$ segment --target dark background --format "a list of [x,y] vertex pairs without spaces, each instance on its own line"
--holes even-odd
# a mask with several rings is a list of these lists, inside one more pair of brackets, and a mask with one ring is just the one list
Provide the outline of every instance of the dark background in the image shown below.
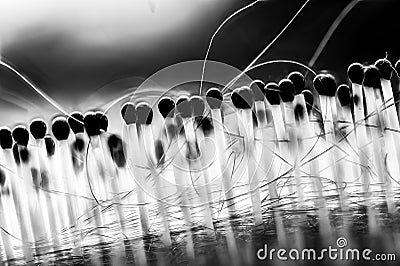
[[[104,1],[89,1],[83,4],[77,1],[26,1],[5,1],[0,2],[0,29],[1,51],[3,59],[14,66],[68,111],[96,107],[117,97],[127,87],[138,85],[147,77],[156,71],[172,64],[188,60],[203,59],[211,36],[221,22],[234,11],[250,3],[246,0],[167,0]],[[317,70],[327,69],[336,74],[339,82],[346,82],[346,69],[351,62],[372,63],[387,52],[393,63],[400,57],[400,26],[399,22],[400,6],[398,0],[366,0],[359,2],[338,27],[313,68]],[[243,12],[225,25],[215,39],[210,55],[210,59],[226,63],[243,70],[287,23],[305,1],[293,0],[266,0]],[[347,0],[312,0],[288,29],[259,61],[274,59],[291,59],[307,64],[330,26],[338,15],[351,1]],[[58,112],[39,97],[13,74],[1,66],[0,71],[0,124],[11,126],[19,122],[28,122],[32,117],[47,116]],[[304,70],[287,64],[276,64],[248,73],[253,78],[259,78],[265,81],[277,81],[293,69]],[[117,86],[119,80],[126,80]]]

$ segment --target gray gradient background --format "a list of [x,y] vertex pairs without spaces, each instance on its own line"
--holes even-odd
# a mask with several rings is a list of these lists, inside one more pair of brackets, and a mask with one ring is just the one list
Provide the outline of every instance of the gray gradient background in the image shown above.
[[[153,73],[172,64],[188,60],[195,60],[204,58],[210,37],[222,21],[234,11],[250,3],[246,0],[143,0],[101,1],[0,0],[0,48],[3,59],[14,66],[68,111],[78,109],[82,111],[99,106],[123,94],[127,89],[138,85]],[[316,63],[314,69],[329,69],[336,73],[340,82],[346,82],[345,72],[348,65],[355,61],[371,63],[388,52],[392,61],[398,60],[400,53],[400,26],[399,22],[400,0],[366,0],[360,2],[351,12],[339,27]],[[227,63],[239,69],[245,68],[253,59],[279,32],[304,2],[296,0],[266,0],[245,11],[225,25],[216,38],[210,54],[210,59]],[[275,59],[291,59],[306,63],[310,60],[316,48],[335,18],[350,1],[346,0],[312,0],[300,15],[270,50],[260,61]],[[59,112],[44,101],[11,72],[0,67],[0,125],[12,126],[21,122],[28,122],[31,118],[42,116],[46,119]],[[248,74],[253,78],[259,78],[265,81],[278,80],[296,67],[280,64],[262,68]]]

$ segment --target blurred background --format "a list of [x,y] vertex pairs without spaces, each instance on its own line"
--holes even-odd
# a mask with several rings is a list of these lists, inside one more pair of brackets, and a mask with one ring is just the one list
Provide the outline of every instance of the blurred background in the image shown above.
[[[0,52],[3,60],[12,65],[69,112],[75,109],[84,111],[90,108],[101,107],[138,85],[151,75],[161,69],[176,63],[204,58],[211,36],[218,27],[230,14],[252,2],[247,0],[123,0],[119,1],[97,0],[78,1],[24,0],[1,0],[0,5]],[[400,57],[400,26],[398,19],[400,12],[400,0],[362,0],[354,7],[339,26],[313,66],[316,71],[326,69],[333,71],[340,82],[346,82],[346,69],[351,62],[372,63],[386,54],[393,63]],[[209,59],[222,62],[243,70],[254,58],[278,33],[293,16],[305,1],[291,0],[263,0],[236,16],[223,27],[214,40]],[[308,64],[320,42],[335,19],[351,0],[311,0],[295,21],[258,62],[274,59],[289,59]],[[11,127],[17,123],[26,122],[35,117],[47,117],[59,112],[40,97],[14,74],[5,68],[0,66],[0,125],[7,125]],[[258,78],[266,81],[276,81],[295,69],[305,71],[295,66],[286,64],[273,64],[248,73],[251,78]]]

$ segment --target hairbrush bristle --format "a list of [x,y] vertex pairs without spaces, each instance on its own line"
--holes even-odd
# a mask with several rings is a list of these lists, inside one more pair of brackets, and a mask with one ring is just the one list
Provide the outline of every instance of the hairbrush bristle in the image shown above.
[[176,108],[177,114],[178,114],[183,118],[188,118],[192,116],[192,107],[190,103],[189,102],[189,98],[186,96],[182,96],[178,98],[176,104]]
[[29,133],[25,126],[19,125],[14,128],[12,132],[12,136],[14,140],[18,145],[27,146],[29,141]]
[[103,112],[99,111],[94,114],[96,115],[99,122],[99,126],[102,131],[106,132],[108,128],[108,118]]
[[42,139],[45,137],[47,130],[47,126],[43,119],[36,119],[32,121],[29,127],[30,129],[31,135],[36,139]]
[[189,99],[189,103],[191,106],[192,112],[192,116],[195,117],[202,117],[204,113],[205,109],[205,103],[202,97],[198,96],[193,96]]
[[393,68],[393,67],[390,61],[385,58],[381,58],[383,59],[379,59],[375,62],[375,66],[378,68],[382,78],[388,80],[390,80],[392,76]]
[[137,120],[136,107],[133,103],[127,102],[129,103],[124,104],[121,110],[121,115],[124,121],[127,125],[130,125],[136,123]]
[[0,131],[0,145],[2,149],[11,149],[13,144],[13,140],[11,130],[7,128],[1,128]]
[[259,80],[255,80],[250,86],[250,88],[252,91],[254,96],[254,100],[257,101],[264,101],[265,97],[265,88],[264,90],[265,85],[263,81]]
[[313,86],[316,92],[320,95],[325,95],[324,87],[322,83],[322,77],[325,75],[323,74],[319,74],[316,76],[315,77],[313,81]]
[[289,79],[282,79],[279,83],[279,88],[280,96],[283,102],[291,102],[294,100],[295,90],[293,82]]
[[322,76],[321,81],[324,89],[323,90],[326,96],[330,96],[331,97],[335,96],[337,88],[337,85],[336,80],[334,76],[330,74],[326,74]]
[[223,96],[221,92],[218,88],[211,88],[207,91],[206,96],[206,100],[208,104],[211,109],[217,109],[221,108],[222,103],[223,99]]
[[268,102],[272,105],[279,105],[281,100],[280,97],[280,92],[278,84],[274,82],[269,82],[271,83],[266,84],[265,89],[265,96]]
[[100,127],[99,119],[98,118],[94,112],[87,112],[84,117],[84,124],[86,132],[90,137],[92,136],[96,136],[101,134]]
[[68,116],[67,121],[70,127],[74,134],[83,133],[84,131],[84,118],[82,113],[76,111],[76,112],[71,113],[69,117]]
[[312,110],[314,102],[314,97],[311,91],[309,90],[303,90],[302,93],[304,97],[306,104],[306,106],[308,113]]
[[69,136],[70,132],[70,128],[65,117],[58,117],[53,120],[51,128],[52,130],[53,136],[59,141],[67,140]]
[[349,79],[351,83],[359,84],[361,85],[363,81],[364,77],[364,67],[362,64],[358,63],[353,63],[348,67],[347,74]]
[[175,104],[171,97],[163,97],[158,103],[158,109],[160,113],[164,119],[168,117],[172,117],[174,116]]
[[364,76],[363,85],[365,87],[380,88],[381,85],[380,80],[381,76],[378,68],[372,65],[366,67],[364,72]]
[[298,94],[300,94],[304,90],[305,86],[305,79],[303,74],[297,71],[293,71],[295,72],[291,72],[288,76],[288,80],[289,79],[293,82],[295,91],[296,96]]
[[139,103],[136,107],[137,123],[140,124],[145,125],[149,125],[152,123],[153,117],[153,111],[149,104],[145,103]]
[[247,87],[244,87],[236,89],[232,92],[231,99],[231,100],[234,106],[239,109],[251,109],[254,103],[254,96],[252,91]]
[[342,84],[338,87],[337,92],[337,96],[341,106],[350,106],[351,102],[351,92],[349,86],[345,84]]
[[49,157],[54,155],[55,153],[55,143],[52,137],[48,136],[47,135],[44,139],[45,141],[45,145],[47,153],[47,157],[48,155]]

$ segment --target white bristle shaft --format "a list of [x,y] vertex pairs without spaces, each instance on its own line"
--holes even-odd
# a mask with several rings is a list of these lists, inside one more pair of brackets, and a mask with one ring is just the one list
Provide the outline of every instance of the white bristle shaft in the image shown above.
[[[371,148],[373,152],[371,152],[372,161],[373,163],[369,165],[376,172],[376,177],[370,179],[371,181],[369,185],[373,187],[372,190],[373,197],[378,196],[383,192],[385,184],[385,177],[381,158],[383,158],[381,153],[380,146],[380,141],[378,131],[378,115],[376,106],[374,89],[370,87],[364,87],[365,98],[366,102],[366,124],[368,124],[367,131],[368,144]],[[379,229],[377,218],[375,214],[375,210],[372,206],[368,208],[371,212],[368,223],[371,234],[375,235],[378,233]],[[369,200],[368,204],[369,206],[371,202]]]
[[70,213],[70,224],[76,224],[79,229],[81,223],[77,219],[79,216],[80,210],[79,212],[80,206],[75,206],[77,205],[76,196],[76,177],[73,168],[71,158],[70,147],[69,149],[68,141],[59,141],[59,160],[60,158],[62,172],[59,177],[62,178],[62,182],[65,186],[65,188],[69,195],[68,197],[68,206]]
[[285,123],[286,135],[288,139],[288,148],[290,152],[290,157],[287,158],[291,161],[290,162],[294,167],[293,171],[294,175],[295,186],[290,185],[292,190],[293,188],[297,192],[298,202],[301,206],[305,206],[303,187],[300,171],[299,162],[298,163],[299,157],[299,150],[295,124],[294,102],[289,102],[287,103],[283,103],[284,110],[285,114]]
[[[184,187],[186,187],[184,177],[181,171],[178,166],[183,164],[182,159],[179,155],[178,136],[179,132],[177,132],[175,123],[173,118],[167,117],[165,119],[165,128],[167,139],[167,148],[165,149],[166,161],[171,161],[172,163],[173,172],[177,190],[179,196],[178,200],[178,204],[183,214],[186,236],[185,240],[186,244],[186,251],[190,259],[194,261],[194,248],[191,230],[191,226],[192,224],[189,203]],[[176,132],[170,132],[170,128],[174,129]]]
[[[49,226],[51,238],[53,243],[56,247],[60,245],[60,241],[58,235],[58,230],[60,229],[57,224],[57,212],[53,209],[55,205],[55,201],[54,197],[51,192],[46,191],[42,191],[41,195],[42,201],[46,202],[47,212],[47,218],[49,222]],[[37,150],[40,163],[41,170],[45,171],[47,175],[48,189],[51,189],[52,175],[49,165],[49,162],[46,153],[46,149],[45,144],[43,139],[39,139],[41,140],[37,140]]]
[[[73,170],[70,148],[69,145],[68,140],[58,141],[58,161],[61,172],[54,178],[59,178],[59,180],[63,186],[61,190],[67,193],[66,200],[69,216],[69,226],[73,226],[76,231],[80,233],[82,229],[82,223],[79,219],[79,213],[83,213],[80,210],[81,206],[78,204],[76,191],[75,187],[77,183],[75,174]],[[72,235],[73,253],[78,256],[82,256],[81,245],[81,241],[80,237],[77,237],[76,238],[72,230]]]
[[386,113],[382,112],[385,107],[384,101],[381,94],[381,90],[375,87],[374,91],[376,100],[375,101],[376,110],[377,114],[377,125],[381,127],[378,129],[379,139],[379,144],[378,146],[382,155],[386,157],[386,166],[384,161],[382,162],[383,170],[385,175],[383,176],[384,188],[383,187],[386,197],[386,201],[388,208],[389,213],[394,213],[396,209],[394,198],[393,188],[395,184],[398,185],[395,178],[394,180],[392,176],[396,176],[398,180],[400,174],[399,169],[399,161],[397,157],[394,140],[390,135],[386,134],[388,129],[387,124],[387,117],[385,117]]
[[299,155],[301,159],[300,164],[300,168],[304,174],[311,176],[311,180],[306,181],[307,186],[306,189],[311,189],[310,195],[314,200],[314,204],[317,209],[317,214],[319,219],[320,233],[321,235],[326,241],[332,237],[332,229],[330,224],[326,200],[325,199],[322,182],[319,176],[320,173],[318,160],[315,158],[317,154],[317,149],[321,143],[317,141],[317,137],[310,121],[312,114],[309,116],[307,111],[305,99],[303,94],[295,95],[294,104],[299,104],[303,107],[304,113],[303,117],[299,117],[299,124],[297,129],[297,133],[300,137],[300,141],[299,146],[300,150]]
[[[381,82],[383,95],[382,118],[384,119],[385,131],[385,148],[387,148],[388,155],[388,159],[387,161],[390,165],[389,169],[391,178],[389,178],[389,182],[393,187],[398,189],[400,185],[400,145],[395,145],[400,143],[400,137],[398,132],[400,131],[399,119],[398,118],[391,85],[390,80],[382,79],[381,78]],[[390,179],[393,178],[393,180]]]
[[[195,175],[201,175],[193,179],[197,181],[197,186],[200,198],[201,203],[201,207],[203,208],[204,219],[204,223],[207,233],[211,235],[214,234],[214,227],[212,219],[212,212],[208,204],[209,200],[207,192],[206,183],[202,174],[198,171],[202,168],[200,160],[197,158],[190,162],[190,166],[193,171]],[[184,127],[187,144],[192,147],[192,151],[196,151],[197,142],[194,127],[194,118],[189,118],[184,120]]]
[[37,206],[40,206],[40,211],[42,214],[44,224],[43,225],[45,232],[45,237],[48,238],[51,234],[50,224],[50,220],[51,220],[47,204],[45,197],[45,193],[42,186],[43,182],[42,177],[42,173],[48,173],[43,162],[41,151],[41,146],[42,142],[39,140],[37,140],[34,147],[31,148],[32,157],[31,166],[37,169],[40,180],[39,184],[34,184],[34,189],[36,193],[36,198]]
[[200,153],[200,163],[203,170],[203,175],[205,183],[205,187],[207,194],[209,207],[212,212],[212,216],[213,220],[217,220],[217,212],[213,211],[214,201],[213,195],[215,191],[213,190],[211,181],[210,176],[212,178],[215,164],[208,165],[213,158],[214,154],[212,148],[208,147],[209,142],[207,141],[201,128],[197,128],[195,134],[196,132],[196,138]]
[[[22,178],[25,194],[25,199],[26,198],[29,211],[32,228],[35,244],[36,252],[40,252],[38,242],[46,238],[46,232],[44,226],[44,220],[42,210],[36,199],[36,194],[34,190],[31,173],[30,169],[29,164],[22,161],[20,156],[19,174]],[[18,146],[19,151],[20,150],[25,147]]]
[[[359,151],[360,165],[368,165],[372,164],[372,151],[368,138],[367,133],[366,122],[364,112],[364,107],[363,105],[364,99],[362,87],[361,85],[353,83],[352,86],[353,98],[357,97],[359,102],[354,105],[354,129],[356,134],[356,138],[357,144]],[[365,195],[369,194],[370,188],[370,181],[371,177],[369,172],[364,169],[361,169],[362,174],[363,192]]]
[[[273,168],[274,172],[277,177],[281,177],[287,180],[289,174],[292,167],[291,160],[292,156],[289,148],[288,137],[286,133],[283,104],[281,105],[271,105],[271,112],[273,120],[277,143],[277,150],[275,158],[276,163],[273,164]],[[279,193],[282,195],[288,195],[292,193],[290,186],[283,186]],[[285,200],[283,200],[279,203],[281,203]],[[292,201],[289,202],[292,203]]]
[[117,168],[112,159],[108,146],[106,133],[102,133],[99,137],[100,137],[101,149],[101,159],[103,160],[105,168],[105,178],[103,182],[106,190],[106,199],[111,199],[114,203],[113,205],[116,218],[121,227],[121,229],[125,228],[124,221],[125,219],[123,213],[120,196],[119,194],[120,192],[118,180],[119,172]]
[[[316,161],[314,160],[308,163],[307,158],[313,158],[306,155],[314,152],[313,146],[314,136],[312,132],[307,111],[305,99],[303,94],[299,94],[295,96],[293,106],[300,105],[303,111],[303,116],[298,118],[295,129],[296,131],[296,135],[299,139],[298,144],[298,159],[299,169],[306,174],[310,174],[311,164]],[[320,182],[320,180],[316,178],[300,177],[303,188],[304,186],[303,193],[305,194],[309,193],[312,198],[317,190],[315,183],[315,179]],[[307,163],[304,165],[304,161]]]
[[349,107],[345,106],[338,110],[338,127],[340,138],[338,142],[338,146],[345,152],[345,160],[341,162],[343,164],[343,168],[351,168],[351,171],[346,171],[346,180],[343,181],[348,184],[346,189],[347,193],[352,194],[362,193],[362,186],[363,186],[361,173],[359,155],[358,147],[353,144],[357,144],[352,115]]
[[158,208],[160,213],[162,226],[162,234],[161,238],[164,244],[171,247],[172,242],[170,234],[170,227],[168,217],[168,210],[167,206],[164,202],[163,193],[163,189],[164,189],[161,185],[161,179],[164,177],[160,174],[162,173],[156,169],[156,162],[154,153],[155,149],[154,142],[154,138],[151,126],[149,125],[141,125],[140,130],[140,137],[139,142],[141,152],[147,159],[147,164],[149,167],[154,180],[155,185],[155,189],[157,197]]
[[[5,231],[12,233],[13,235],[13,229],[10,222],[14,222],[10,219],[12,214],[8,211],[7,207],[13,207],[14,203],[10,197],[10,194],[5,194],[5,189],[9,189],[8,193],[12,193],[10,186],[10,181],[7,180],[12,176],[8,173],[4,186],[0,188],[1,189],[0,194],[1,192],[0,203],[0,225],[2,229],[0,234],[3,244],[7,260],[13,260],[15,257],[13,246],[14,246],[12,236]],[[3,165],[5,165],[2,159],[0,162]],[[0,153],[0,160],[2,156]]]
[[[248,132],[249,130],[248,138],[245,140],[249,146],[246,147],[249,149],[249,168],[254,167],[249,174],[249,186],[250,194],[253,210],[254,222],[257,227],[263,223],[261,203],[260,189],[260,183],[259,176],[257,173],[258,168],[260,168],[260,164],[264,164],[264,161],[260,161],[257,157],[255,153],[255,141],[253,128],[253,124],[252,111],[246,109],[242,114],[244,119],[246,119],[249,124]],[[256,114],[260,114],[264,117],[256,118],[260,123],[265,124],[265,106],[263,101],[255,101],[255,108]],[[264,121],[261,119],[264,118]],[[258,126],[261,127],[261,125]]]
[[220,170],[224,190],[225,194],[225,199],[227,200],[228,210],[231,215],[235,214],[237,210],[236,210],[234,189],[231,180],[231,172],[227,168],[228,164],[227,159],[225,152],[228,150],[224,131],[221,110],[217,109],[211,109],[211,115],[213,122],[214,133],[215,139],[217,156],[219,160]]
[[146,234],[149,232],[149,220],[146,203],[147,203],[145,192],[145,177],[146,173],[143,169],[144,165],[143,159],[139,155],[137,151],[139,147],[139,142],[137,129],[136,124],[132,124],[128,126],[128,140],[127,155],[129,166],[133,170],[136,187],[136,191],[137,199],[139,207],[139,214],[143,233]]
[[326,149],[330,149],[327,155],[329,160],[328,165],[330,170],[326,172],[329,176],[328,178],[333,180],[338,185],[339,203],[340,208],[344,209],[346,207],[343,193],[342,192],[343,185],[342,178],[338,173],[338,167],[337,163],[338,161],[337,146],[336,148],[337,143],[335,135],[334,126],[331,97],[322,95],[320,95],[320,105],[323,122],[324,134],[326,142]]
[[[276,136],[273,125],[268,125],[266,119],[265,102],[256,102],[255,106],[258,122],[258,127],[261,131],[262,138],[261,145],[261,153],[260,162],[257,167],[255,175],[256,179],[254,180],[260,182],[260,179],[265,178],[268,184],[268,188],[275,225],[277,233],[278,243],[282,246],[286,246],[287,244],[286,234],[282,217],[282,213],[278,210],[279,200],[278,192],[276,183],[275,179],[276,175],[273,169],[274,160],[277,160],[274,155],[276,144],[273,140],[272,142],[270,138]],[[259,193],[259,187],[260,183],[252,182],[250,187],[251,191]],[[271,167],[265,167],[269,165]]]
[[365,94],[367,114],[366,117],[366,122],[369,126],[367,128],[367,135],[370,139],[370,143],[372,143],[373,152],[374,164],[379,181],[379,185],[384,185],[385,181],[384,167],[381,160],[382,156],[380,142],[381,138],[378,127],[380,122],[379,114],[378,110],[377,103],[376,104],[377,99],[373,88],[369,87],[364,87],[364,92]]
[[19,222],[19,227],[21,234],[22,247],[24,255],[26,261],[33,261],[33,252],[31,246],[33,239],[33,235],[30,218],[29,211],[24,194],[24,188],[22,185],[22,178],[19,170],[15,163],[12,152],[11,150],[4,150],[4,155],[7,166],[15,173],[13,176],[10,175],[12,193],[16,210],[17,217]]

